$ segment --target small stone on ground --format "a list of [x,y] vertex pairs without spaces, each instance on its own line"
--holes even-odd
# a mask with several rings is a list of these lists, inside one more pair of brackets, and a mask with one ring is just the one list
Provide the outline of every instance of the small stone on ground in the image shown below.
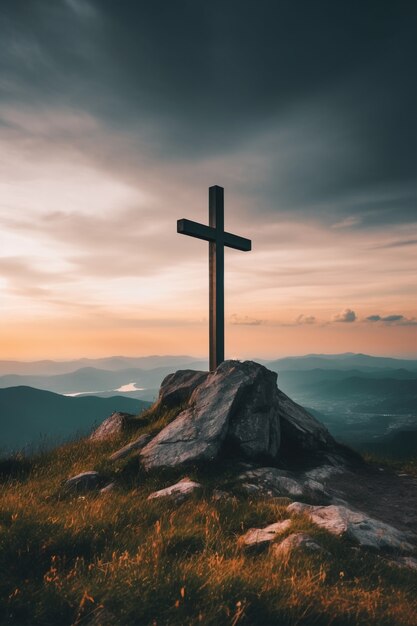
[[136,417],[132,414],[121,412],[114,412],[95,429],[90,436],[90,441],[103,441],[112,438],[125,432],[130,426],[135,418]]
[[264,528],[254,528],[250,529],[239,539],[239,543],[247,550],[260,550],[267,547],[268,544],[274,540],[276,536],[286,531],[291,526],[292,522],[289,518],[280,522],[271,524]]
[[202,485],[189,479],[187,476],[178,482],[166,488],[152,493],[148,496],[148,500],[165,498],[169,498],[178,503],[182,502],[193,494],[197,490],[201,489]]
[[370,517],[360,511],[356,511],[342,505],[318,506],[309,505],[299,502],[294,502],[286,508],[291,513],[304,513],[316,524],[332,533],[339,536],[344,534],[357,542],[362,546],[379,550],[392,550],[404,552],[413,552],[415,548],[409,541],[410,533],[403,532],[379,520]]
[[294,533],[285,538],[282,542],[274,544],[272,547],[273,553],[277,556],[284,556],[296,549],[301,549],[310,552],[315,552],[328,553],[328,551],[318,544],[309,534],[300,532],[298,533]]
[[74,476],[68,479],[63,485],[62,490],[66,493],[77,493],[90,491],[97,490],[102,486],[104,481],[102,476],[98,472],[94,471],[87,471]]

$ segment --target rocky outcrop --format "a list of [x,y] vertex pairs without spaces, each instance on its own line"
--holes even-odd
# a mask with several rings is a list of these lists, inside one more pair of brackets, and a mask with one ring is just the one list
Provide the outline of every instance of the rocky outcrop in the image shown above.
[[242,474],[237,478],[241,482],[241,486],[245,492],[264,496],[279,497],[291,496],[296,497],[304,495],[303,486],[300,481],[295,480],[287,471],[271,467],[253,469]]
[[168,394],[162,393],[158,402],[164,402],[164,398],[173,398],[175,382],[181,388],[187,387],[193,390],[189,398],[185,401],[186,394],[181,395],[186,407],[175,420],[166,426],[140,453],[145,468],[180,465],[189,462],[215,460],[224,446],[230,446],[234,451],[246,458],[255,458],[264,456],[273,459],[278,459],[280,443],[280,427],[278,413],[278,392],[276,384],[276,374],[254,362],[226,361],[219,366],[216,371],[202,376],[199,385],[197,378],[193,379],[189,371],[178,373],[166,383],[166,388],[172,389]]
[[161,490],[152,493],[148,496],[148,500],[161,499],[169,498],[169,499],[177,504],[182,502],[185,500],[195,492],[201,489],[202,485],[199,483],[193,481],[187,477],[185,477],[173,485]]
[[109,461],[115,462],[132,454],[133,453],[139,453],[142,448],[152,439],[152,435],[147,433],[141,435],[137,438],[132,441],[115,452],[109,457]]
[[[321,462],[336,463],[330,455],[337,450],[337,445],[324,426],[277,388],[277,374],[254,362],[225,361],[213,372],[203,372],[191,370],[181,370],[167,376],[161,386],[158,399],[150,414],[155,416],[175,408],[180,409],[178,416],[149,441],[139,438],[113,454],[110,460],[117,460],[134,452],[139,452],[145,468],[170,467],[191,463],[217,459],[222,453],[244,459],[255,461],[263,460],[275,463],[285,457],[305,459],[311,453],[323,452]],[[128,413],[113,413],[90,436],[91,441],[102,441],[127,432],[132,432],[146,422]]]
[[115,412],[102,422],[99,427],[94,430],[90,436],[90,440],[95,441],[101,441],[115,437],[115,436],[123,434],[132,429],[134,425],[140,425],[140,421],[137,421],[134,415],[127,413],[119,412]]
[[188,401],[195,388],[205,381],[210,372],[204,372],[192,370],[180,370],[165,377],[161,385],[157,402],[154,407],[155,411],[163,408],[170,409],[183,405]]
[[299,502],[295,502],[288,506],[287,510],[292,513],[307,515],[312,522],[336,535],[345,535],[365,547],[377,550],[391,550],[403,552],[412,552],[416,549],[410,542],[410,534],[399,530],[381,521],[368,516],[364,512],[354,510],[342,505],[314,506]]
[[312,502],[318,502],[322,504],[331,501],[330,493],[326,490],[322,483],[309,477],[308,472],[303,474],[298,474],[273,467],[265,467],[252,469],[241,474],[238,478],[238,483],[243,490],[247,493],[255,495],[275,497],[301,497],[309,499]]
[[240,391],[239,401],[231,416],[227,436],[229,444],[240,452],[246,458],[253,459],[265,457],[277,459],[281,441],[280,430],[277,380],[277,374],[254,362],[247,362],[237,365],[238,371],[245,371],[246,379]]
[[280,390],[278,390],[278,404],[282,438],[285,443],[286,448],[290,453],[296,451],[302,451],[315,452],[333,447],[336,444],[326,427],[322,424],[302,407],[296,403]]
[[326,465],[321,465],[309,470],[304,473],[304,477],[307,479],[316,481],[322,483],[332,477],[333,475],[343,473],[345,472],[345,468],[340,465],[334,465],[324,464]]

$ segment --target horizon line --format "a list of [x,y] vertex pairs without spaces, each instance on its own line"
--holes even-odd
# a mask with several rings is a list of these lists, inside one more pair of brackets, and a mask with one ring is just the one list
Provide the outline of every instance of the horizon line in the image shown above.
[[[54,357],[47,357],[35,359],[4,358],[0,359],[0,363],[16,362],[19,363],[39,363],[47,361],[61,363],[65,363],[75,361],[91,361],[117,359],[126,359],[131,360],[138,359],[167,358],[188,359],[194,361],[208,361],[208,356],[196,356],[181,354],[157,354],[145,354],[132,356],[119,354],[118,355],[98,356],[84,356],[62,359]],[[359,352],[334,352],[319,353],[313,352],[311,353],[305,353],[286,355],[280,355],[273,357],[268,356],[248,357],[240,357],[234,356],[224,360],[237,360],[241,361],[248,360],[260,360],[268,362],[285,359],[292,359],[312,357],[323,357],[364,356],[374,358],[387,358],[399,360],[417,360],[417,353],[403,355],[405,354],[374,354]]]

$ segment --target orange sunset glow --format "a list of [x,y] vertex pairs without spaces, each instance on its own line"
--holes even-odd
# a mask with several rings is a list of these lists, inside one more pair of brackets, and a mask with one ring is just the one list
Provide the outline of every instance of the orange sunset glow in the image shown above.
[[[226,355],[237,357],[273,357],[320,352],[358,351],[411,357],[417,355],[417,245],[412,134],[396,127],[410,85],[380,60],[366,63],[353,51],[349,69],[342,67],[325,81],[317,74],[320,90],[306,83],[299,94],[284,77],[298,68],[280,66],[279,45],[272,56],[284,76],[281,88],[265,83],[238,104],[229,85],[222,83],[222,102],[212,99],[202,113],[199,107],[217,80],[202,60],[204,53],[192,39],[202,57],[191,78],[174,54],[152,70],[135,35],[130,54],[135,64],[122,77],[112,72],[124,51],[108,53],[105,36],[109,23],[100,4],[71,1],[60,7],[78,40],[77,56],[54,55],[56,43],[45,33],[58,14],[33,14],[31,23],[6,31],[13,42],[4,54],[6,96],[0,103],[1,130],[0,213],[1,358],[24,360],[108,355],[179,354],[206,356],[208,341],[208,294],[207,243],[176,235],[176,219],[184,217],[207,223],[207,186],[216,184],[225,187],[225,228],[253,240],[252,253],[226,252]],[[64,83],[59,71],[64,62],[75,67]],[[393,132],[401,135],[402,149],[393,156]],[[236,66],[235,89],[243,95],[244,81]],[[37,82],[26,69],[49,68]],[[373,92],[359,95],[369,76],[374,78]],[[240,38],[231,43],[244,59],[248,57]],[[391,100],[391,86],[383,99],[380,92],[390,80],[397,90]],[[152,72],[161,72],[161,86],[155,87]],[[149,46],[164,46],[162,37],[147,42]],[[193,107],[184,91],[186,83],[194,96]],[[178,90],[167,80],[171,74],[177,76]],[[369,116],[375,98],[379,103],[376,115]],[[210,59],[221,75],[223,63]],[[194,77],[208,71],[204,83]],[[141,90],[136,86],[134,76],[140,76]],[[346,102],[344,93],[357,94]],[[62,36],[61,51],[69,42]]]

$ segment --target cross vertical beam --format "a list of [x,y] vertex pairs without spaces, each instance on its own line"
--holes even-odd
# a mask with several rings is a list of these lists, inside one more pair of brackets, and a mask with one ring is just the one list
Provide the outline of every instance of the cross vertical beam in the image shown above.
[[213,186],[209,188],[209,226],[216,230],[216,239],[209,242],[209,317],[210,339],[210,371],[214,371],[220,363],[224,362],[224,188],[217,186]]
[[243,251],[251,251],[251,241],[247,239],[224,231],[224,188],[212,185],[209,189],[209,226],[186,219],[177,220],[177,233],[188,235],[209,242],[209,291],[210,361],[210,371],[214,371],[224,360],[224,246]]

